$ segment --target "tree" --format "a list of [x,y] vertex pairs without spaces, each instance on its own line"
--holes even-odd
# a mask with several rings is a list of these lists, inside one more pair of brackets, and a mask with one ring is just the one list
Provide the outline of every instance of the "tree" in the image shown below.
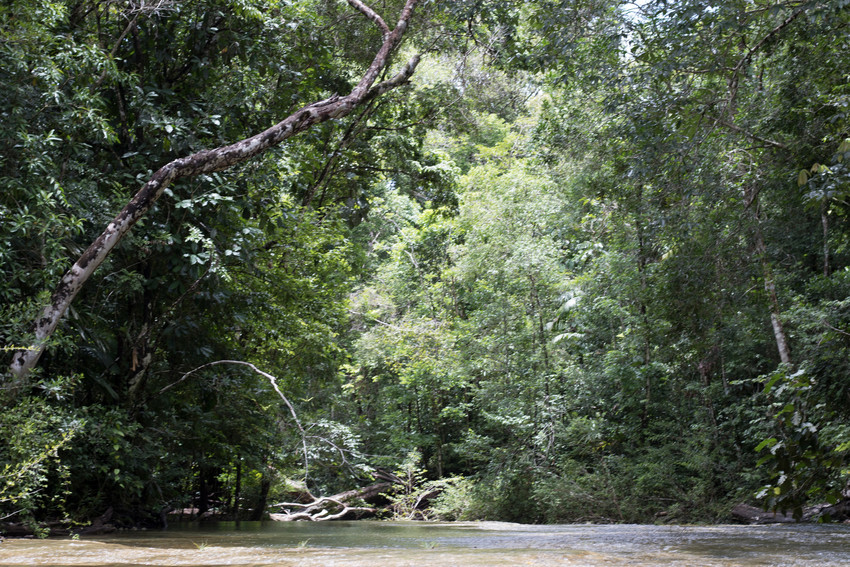
[[359,0],[347,0],[350,4],[379,27],[383,44],[357,85],[347,96],[336,95],[308,105],[262,133],[233,144],[201,152],[175,160],[158,169],[104,231],[89,247],[63,277],[48,305],[35,323],[35,341],[31,346],[14,354],[9,370],[16,378],[18,385],[25,380],[43,352],[47,340],[86,281],[129,230],[155,203],[171,184],[179,179],[223,170],[245,161],[295,135],[323,122],[345,116],[358,106],[408,81],[420,59],[414,56],[394,77],[375,84],[399,46],[418,0],[407,0],[402,10],[396,27],[391,30],[382,17],[370,7]]

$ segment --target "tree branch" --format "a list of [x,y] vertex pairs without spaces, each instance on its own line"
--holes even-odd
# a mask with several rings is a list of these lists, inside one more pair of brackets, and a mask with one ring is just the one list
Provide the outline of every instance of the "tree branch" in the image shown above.
[[844,335],[849,336],[850,336],[850,333],[847,332],[835,327],[830,324],[825,320],[822,320],[821,323],[825,326],[832,330]]
[[389,28],[381,16],[376,13],[373,9],[359,0],[347,0],[350,5],[363,13],[366,17],[375,22],[382,32],[382,39],[386,42],[389,35],[391,33]]
[[764,144],[778,148],[787,150],[788,146],[786,144],[758,136],[737,125],[732,122],[719,117],[710,116],[718,124],[719,124],[739,133],[753,140],[764,143]]
[[273,388],[288,408],[297,427],[301,434],[303,454],[304,454],[305,477],[309,468],[308,457],[308,453],[306,441],[306,433],[300,422],[295,411],[294,407],[278,386],[276,377],[257,368],[254,364],[243,361],[233,360],[219,360],[202,365],[186,373],[177,381],[162,388],[158,393],[160,395],[182,383],[191,375],[201,370],[214,366],[226,364],[238,365],[248,367],[256,373],[268,379]]
[[[374,105],[367,104],[364,111],[357,117],[353,120],[342,136],[336,147],[331,153],[326,161],[318,178],[308,190],[306,195],[302,200],[302,206],[306,207],[310,207],[317,191],[322,188],[335,171],[335,167],[337,160],[364,128],[369,116],[374,109]],[[323,197],[318,204],[321,208]],[[324,197],[324,190],[321,196]]]
[[[123,40],[126,36],[136,24],[142,11],[137,11],[133,18],[123,30],[114,44],[109,54],[109,62],[113,61]],[[108,72],[109,66],[105,65],[102,72],[92,87],[92,91],[100,87]]]
[[779,24],[771,30],[759,41],[749,49],[741,58],[732,70],[732,74],[728,80],[729,90],[729,98],[727,102],[727,108],[734,108],[735,102],[737,95],[740,71],[751,61],[754,54],[770,39],[784,29],[806,11],[806,7],[804,6],[795,11]]
[[752,57],[768,40],[781,31],[795,20],[806,11],[806,7],[802,7],[790,15],[778,25],[767,33],[761,40],[748,50],[746,54],[742,57],[733,69],[733,74],[738,74],[745,64],[750,61]]

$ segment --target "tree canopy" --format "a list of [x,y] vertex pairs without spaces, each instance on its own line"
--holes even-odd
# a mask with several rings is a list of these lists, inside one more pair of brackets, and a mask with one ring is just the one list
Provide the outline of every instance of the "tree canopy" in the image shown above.
[[739,501],[802,514],[804,505],[846,500],[850,458],[850,172],[850,77],[844,64],[850,15],[846,1],[480,1],[192,0],[188,1],[12,0],[0,6],[0,360],[0,519],[29,522],[97,517],[112,506],[123,525],[157,523],[168,510],[188,508],[236,518],[260,518],[270,504],[296,491],[333,494],[390,473],[407,479],[405,495],[390,495],[397,513],[440,491],[429,512],[433,517],[522,521],[724,521]]

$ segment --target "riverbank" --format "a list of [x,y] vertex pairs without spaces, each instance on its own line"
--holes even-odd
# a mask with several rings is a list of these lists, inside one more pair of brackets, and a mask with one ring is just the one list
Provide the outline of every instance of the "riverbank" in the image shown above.
[[[168,528],[168,522],[163,519],[163,523],[150,522],[146,525],[125,525],[120,522],[113,522],[114,510],[110,509],[86,525],[65,521],[58,521],[39,523],[0,523],[0,542],[4,538],[15,538],[34,539],[56,537],[98,536],[122,532],[148,531],[161,531]],[[795,519],[793,514],[767,510],[742,503],[734,506],[730,513],[730,524],[749,525],[794,524],[800,525],[830,523],[839,524],[850,524],[850,500],[844,500],[835,504],[822,504],[804,507],[800,519]],[[337,523],[341,523],[349,510],[356,516],[356,509],[343,506],[346,514],[323,514],[315,518],[317,510],[327,509],[319,506],[312,509],[307,504],[303,507],[310,513],[288,514],[266,514],[265,519],[272,523],[290,523],[300,521],[312,523],[325,519]],[[180,510],[183,521],[176,522],[176,526],[197,525],[232,525],[250,524],[250,522],[233,522],[231,518],[213,513],[201,517],[193,513],[197,510]],[[316,500],[322,506],[337,503],[334,497]],[[468,522],[441,522],[447,525],[463,525]],[[625,525],[616,523],[595,523],[592,525]],[[711,523],[706,527],[729,525],[722,523]],[[654,524],[661,525],[662,521]]]

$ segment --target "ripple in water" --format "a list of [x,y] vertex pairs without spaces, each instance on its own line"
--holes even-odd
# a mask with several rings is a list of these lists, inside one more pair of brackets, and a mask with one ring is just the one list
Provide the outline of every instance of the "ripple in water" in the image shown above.
[[82,539],[8,540],[0,544],[0,565],[77,566],[121,567],[134,565],[205,566],[232,565],[253,566],[290,565],[302,567],[343,565],[356,567],[431,566],[569,565],[574,566],[630,565],[639,567],[674,566],[729,567],[735,566],[806,567],[836,567],[850,564],[850,525],[709,526],[564,525],[538,526],[486,522],[474,523],[375,522],[370,521],[326,523],[224,523],[207,526],[184,526],[157,532],[130,532]]

